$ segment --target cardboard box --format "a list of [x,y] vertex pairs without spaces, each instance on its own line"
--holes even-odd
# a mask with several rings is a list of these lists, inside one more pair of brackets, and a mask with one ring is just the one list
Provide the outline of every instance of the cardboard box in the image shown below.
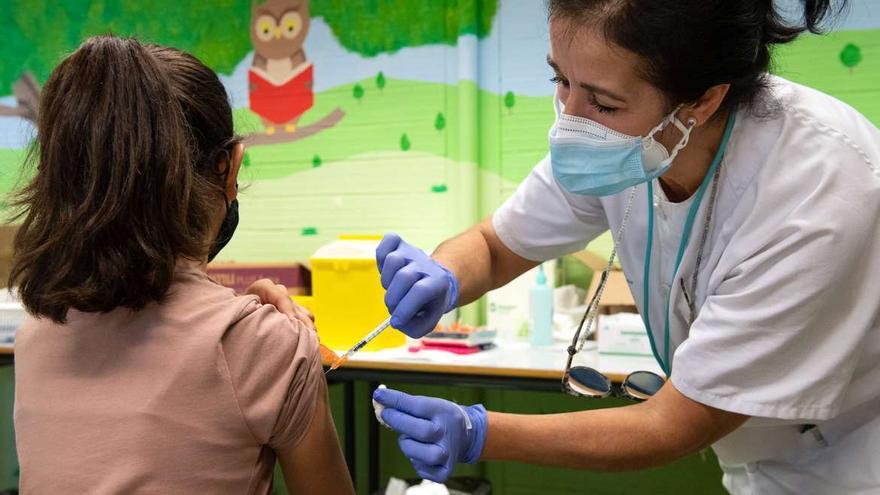
[[[637,369],[652,371],[662,375],[662,371],[654,359],[649,338],[642,320],[638,313],[629,285],[623,272],[619,267],[614,267],[610,272],[598,309],[595,338],[597,342],[599,368],[605,372],[625,374]],[[586,299],[588,303],[598,289],[602,271],[608,262],[591,253],[579,254],[578,258],[593,269],[594,273]]]
[[[637,312],[634,300],[625,276],[622,270],[616,269],[612,269],[609,273],[607,282],[599,304],[599,314],[612,314],[620,312]],[[590,287],[587,293],[586,303],[590,301],[597,290],[601,277],[601,270],[594,272]]]
[[[634,300],[624,274],[619,265],[615,262],[609,274],[608,280],[599,307],[599,314],[611,314],[619,312],[637,312]],[[587,293],[585,305],[590,301],[598,288],[602,273],[607,265],[608,260],[586,250],[571,255],[593,270],[593,276]]]
[[288,289],[289,295],[311,295],[311,272],[301,263],[247,263],[225,262],[223,263],[212,263],[208,265],[208,275],[217,282],[240,293],[244,293],[251,284],[257,280],[267,278],[278,284],[284,284]]

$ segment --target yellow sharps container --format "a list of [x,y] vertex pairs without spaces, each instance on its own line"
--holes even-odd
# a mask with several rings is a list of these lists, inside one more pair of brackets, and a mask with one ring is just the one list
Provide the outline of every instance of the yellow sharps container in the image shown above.
[[[346,350],[355,344],[377,325],[390,316],[384,304],[384,294],[375,260],[375,251],[381,238],[377,236],[341,236],[338,240],[319,248],[311,259],[313,300],[311,301],[321,342],[326,346],[336,350]],[[365,350],[377,350],[405,345],[405,335],[395,330],[388,329],[366,346]]]

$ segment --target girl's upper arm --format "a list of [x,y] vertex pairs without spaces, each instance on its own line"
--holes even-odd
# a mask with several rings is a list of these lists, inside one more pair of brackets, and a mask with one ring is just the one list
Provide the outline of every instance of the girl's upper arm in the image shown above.
[[304,435],[299,441],[287,447],[281,446],[275,448],[289,492],[301,494],[314,493],[354,494],[354,488],[340,446],[330,411],[326,390],[326,383],[321,376],[321,389],[318,395],[314,414]]
[[293,493],[354,493],[331,418],[317,335],[314,331],[298,321],[282,314],[272,306],[255,304],[256,309],[249,308],[244,317],[228,329],[222,340],[222,350],[235,398],[243,419],[256,443],[271,448],[279,458],[289,487]]

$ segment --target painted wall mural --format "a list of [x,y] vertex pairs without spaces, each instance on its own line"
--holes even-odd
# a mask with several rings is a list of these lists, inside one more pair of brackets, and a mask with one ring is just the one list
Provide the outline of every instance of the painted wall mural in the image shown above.
[[[174,46],[194,53],[220,74],[233,102],[236,127],[248,144],[242,179],[241,222],[237,235],[220,259],[244,261],[285,261],[306,259],[317,247],[342,233],[367,234],[394,230],[427,249],[492,212],[546,153],[546,133],[553,119],[551,74],[544,61],[548,41],[543,2],[536,0],[219,0],[209,2],[158,0],[144,4],[119,0],[1,0],[0,35],[0,195],[9,192],[21,178],[21,161],[32,137],[40,86],[56,63],[89,35],[110,32]],[[829,37],[808,36],[778,51],[777,73],[840,97],[880,125],[880,2],[855,0],[848,18]],[[597,251],[608,250],[607,237],[593,244]]]
[[[303,128],[297,128],[297,124],[304,113],[314,106],[314,66],[306,57],[304,43],[311,23],[308,0],[268,0],[261,4],[252,3],[250,35],[254,50],[252,64],[248,72],[249,109],[260,118],[264,131],[248,135],[244,141],[250,146],[288,142],[303,138],[333,126],[345,115],[338,106],[326,116]],[[283,129],[283,133],[276,134],[276,129]]]

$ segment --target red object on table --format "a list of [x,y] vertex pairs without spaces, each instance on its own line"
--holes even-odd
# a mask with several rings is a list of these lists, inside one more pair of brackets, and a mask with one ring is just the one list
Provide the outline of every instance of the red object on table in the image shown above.
[[416,353],[422,350],[438,350],[460,355],[468,355],[477,353],[483,350],[481,347],[470,347],[452,344],[439,344],[435,343],[429,344],[425,343],[421,343],[417,346],[408,347],[409,352]]

